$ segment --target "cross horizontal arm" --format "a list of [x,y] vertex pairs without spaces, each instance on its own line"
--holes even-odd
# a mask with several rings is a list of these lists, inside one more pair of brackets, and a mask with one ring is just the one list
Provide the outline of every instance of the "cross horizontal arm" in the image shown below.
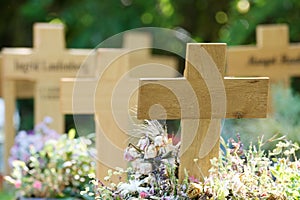
[[[220,89],[225,88],[226,94],[224,98],[225,102],[220,102],[221,104],[226,106],[226,108],[219,108],[220,112],[215,112],[211,115],[211,100],[202,98],[200,106],[198,100],[201,94],[195,94],[195,91],[201,91],[200,85],[196,85],[193,89],[185,78],[155,79],[141,79],[140,82],[138,102],[139,109],[137,114],[139,119],[189,119],[234,118],[261,118],[266,117],[267,110],[269,78],[238,78],[224,77],[224,86],[215,87],[210,90],[211,94],[218,94]],[[213,104],[218,108],[219,105]],[[221,113],[222,109],[226,112]]]
[[66,78],[62,78],[60,82],[60,98],[61,112],[64,114],[93,114],[94,110],[94,106],[93,102],[94,98],[94,92],[95,92],[93,88],[95,88],[96,82],[94,79],[86,79]]

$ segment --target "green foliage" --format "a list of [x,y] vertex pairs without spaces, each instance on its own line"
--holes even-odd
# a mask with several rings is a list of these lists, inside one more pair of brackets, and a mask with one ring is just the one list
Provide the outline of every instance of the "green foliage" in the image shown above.
[[[278,0],[236,0],[231,2],[230,10],[228,12],[228,23],[220,29],[220,40],[229,44],[229,45],[250,44],[255,43],[255,30],[257,25],[262,24],[268,24],[287,23],[290,28],[290,37],[291,41],[300,41],[300,21],[298,20],[300,15],[298,11],[300,7],[299,1],[295,0],[284,0],[286,1]],[[245,9],[247,2],[249,5],[249,10]],[[240,3],[243,1],[244,5]]]
[[14,200],[15,199],[14,195],[6,192],[0,192],[0,199],[1,199],[5,200],[3,199],[8,200]]
[[[32,24],[36,22],[50,22],[55,23],[59,21],[63,22],[67,28],[67,41],[68,47],[92,48],[105,39],[113,35],[129,29],[147,26],[151,26],[168,28],[185,29],[194,38],[199,41],[217,41],[219,37],[218,31],[222,25],[216,18],[218,12],[224,12],[227,20],[226,12],[229,8],[229,3],[224,0],[202,0],[194,1],[178,0],[180,1],[168,0],[140,1],[128,0],[110,0],[94,1],[84,0],[82,1],[68,0],[61,1],[57,0],[46,0],[41,2],[36,0],[26,0],[21,2],[6,2],[0,9],[2,20],[0,23],[1,30],[0,39],[2,47],[7,46],[31,46],[32,40]],[[221,19],[222,23],[226,23],[226,20]]]

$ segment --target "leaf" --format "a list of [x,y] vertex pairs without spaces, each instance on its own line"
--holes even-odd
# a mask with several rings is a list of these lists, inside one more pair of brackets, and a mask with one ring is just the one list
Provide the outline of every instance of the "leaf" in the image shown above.
[[278,148],[273,149],[272,153],[269,154],[271,155],[278,155],[282,152],[282,148],[280,147],[276,147]]

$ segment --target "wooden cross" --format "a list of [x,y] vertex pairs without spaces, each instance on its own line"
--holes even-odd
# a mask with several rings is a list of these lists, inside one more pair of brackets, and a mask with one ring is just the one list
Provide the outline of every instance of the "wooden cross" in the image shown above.
[[[131,69],[137,66],[145,65],[142,71],[138,70],[134,70],[130,72],[130,77],[138,78],[147,76],[148,77],[170,77],[170,70],[166,70],[157,65],[153,65],[154,63],[162,65],[171,67],[171,68],[177,67],[177,63],[178,61],[175,57],[162,55],[155,55],[151,52],[153,44],[153,39],[149,33],[136,31],[124,32],[123,43],[123,48],[131,50],[129,54],[129,65]],[[173,78],[178,74],[176,68],[175,68]],[[141,72],[141,74],[138,73]]]
[[[19,86],[17,81],[27,81],[34,83],[34,115],[35,123],[41,122],[45,116],[49,116],[53,118],[52,128],[59,132],[64,133],[64,118],[60,111],[59,90],[59,82],[61,77],[75,77],[79,69],[82,71],[81,76],[93,77],[94,73],[93,68],[95,64],[93,59],[86,60],[85,65],[81,66],[83,62],[87,57],[92,58],[91,50],[85,49],[71,49],[67,50],[65,47],[64,28],[62,24],[56,24],[38,23],[34,25],[34,37],[33,48],[4,48],[2,52],[3,65],[3,95],[5,102],[5,161],[9,155],[9,149],[13,146],[15,132],[13,124],[13,116],[15,109],[15,101],[18,96]],[[30,83],[25,90],[32,90]],[[8,166],[6,165],[5,169],[8,173]],[[28,95],[33,94],[29,91]]]
[[179,174],[181,181],[184,177],[184,169],[186,168],[190,176],[201,179],[208,175],[208,171],[211,167],[210,160],[214,157],[218,157],[220,142],[219,143],[221,120],[223,118],[266,118],[269,78],[234,78],[224,77],[225,58],[226,44],[199,44],[193,43],[187,45],[186,66],[183,78],[155,79],[140,79],[140,83],[138,99],[138,119],[181,119],[181,126],[182,142],[180,152],[180,165]]
[[[98,153],[97,157],[98,159],[96,172],[98,178],[103,179],[107,174],[107,169],[118,167],[127,168],[127,162],[123,159],[124,150],[128,144],[130,136],[128,134],[132,128],[129,124],[132,124],[129,111],[137,104],[137,94],[131,92],[136,90],[138,86],[138,80],[136,77],[177,77],[176,69],[178,65],[175,58],[163,56],[151,56],[151,52],[147,49],[143,50],[146,46],[150,48],[149,40],[149,35],[142,33],[130,33],[124,34],[124,49],[98,49],[97,54],[97,67],[100,71],[96,74],[102,74],[97,80],[93,79],[81,79],[65,78],[61,79],[61,109],[64,114],[94,114],[96,123],[96,148]],[[135,42],[139,46],[131,47],[131,42]],[[161,64],[170,67],[168,68],[162,68]]]
[[271,83],[280,83],[286,86],[290,86],[290,77],[300,76],[300,44],[289,44],[289,35],[288,26],[284,24],[279,24],[277,25],[263,25],[257,26],[256,31],[257,45],[255,46],[250,45],[229,47],[228,49],[227,64],[226,75],[231,76],[269,76]]

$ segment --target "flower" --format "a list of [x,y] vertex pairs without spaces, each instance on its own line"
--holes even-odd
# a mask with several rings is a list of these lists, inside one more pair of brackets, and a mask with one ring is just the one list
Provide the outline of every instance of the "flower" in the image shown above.
[[[177,174],[177,167],[176,160],[178,160],[178,156],[179,146],[174,146],[171,140],[168,139],[168,135],[159,122],[154,120],[155,121],[145,121],[146,123],[136,128],[135,130],[140,137],[136,145],[131,143],[129,144],[124,153],[124,159],[129,161],[131,167],[124,169],[118,169],[114,172],[108,171],[108,176],[104,177],[104,182],[109,184],[103,184],[101,180],[96,179],[91,181],[92,186],[95,199],[117,199],[121,200],[128,199],[141,199],[145,198],[154,199],[163,199],[170,200],[175,199],[180,196],[183,200],[188,198],[181,195],[184,194],[184,187],[178,183]],[[119,182],[112,184],[113,176],[119,177]],[[85,189],[80,193],[85,195],[91,191],[86,189]],[[127,176],[127,179],[123,181],[122,177]]]
[[142,192],[146,192],[150,189],[149,188],[143,187],[141,187],[142,181],[136,180],[129,180],[129,183],[120,183],[119,187],[118,188],[119,192],[120,191],[121,195],[125,196],[130,193],[134,193],[136,192],[140,193]]
[[[5,180],[15,186],[19,196],[29,197],[52,198],[74,196],[80,196],[80,191],[88,185],[90,180],[93,179],[93,175],[88,176],[88,174],[95,174],[95,163],[88,152],[89,147],[83,142],[82,138],[74,138],[75,135],[73,129],[67,134],[62,134],[57,138],[53,138],[45,140],[42,148],[38,151],[29,148],[28,155],[29,155],[28,160],[24,161],[20,160],[12,160],[12,172],[10,176],[6,176]],[[41,132],[50,132],[53,134],[55,133],[44,124],[36,126],[35,132],[30,134],[37,136],[40,135],[39,131],[44,130]],[[25,133],[21,133],[21,137],[23,137]]]
[[34,188],[39,190],[42,189],[42,183],[40,181],[36,180],[35,182],[34,180],[33,187]]
[[[107,180],[110,184],[106,185],[97,179],[90,181],[93,185],[92,190],[88,190],[82,191],[82,194],[94,194],[95,199],[125,200],[126,199],[154,199],[173,200],[204,199],[272,199],[276,200],[291,199],[300,199],[300,175],[299,160],[296,156],[299,149],[299,145],[287,141],[281,142],[277,145],[275,150],[270,150],[268,154],[262,149],[262,141],[258,142],[259,146],[249,146],[249,150],[245,149],[240,139],[237,141],[230,139],[228,144],[223,144],[224,148],[220,152],[220,157],[211,159],[212,167],[209,171],[209,176],[202,181],[198,177],[194,177],[186,175],[186,179],[179,183],[177,176],[177,166],[174,161],[177,157],[178,146],[173,146],[171,141],[166,143],[164,131],[153,130],[157,123],[150,121],[149,130],[145,131],[146,125],[143,126],[143,130],[146,134],[141,136],[142,142],[140,140],[137,144],[146,144],[145,146],[132,144],[124,150],[130,152],[130,148],[134,149],[135,155],[135,159],[130,161],[131,168],[114,172],[110,171]],[[119,183],[112,183],[112,175],[127,174],[127,180],[119,179]],[[193,162],[199,162],[196,158]],[[143,150],[138,148],[143,146]]]
[[15,188],[17,188],[17,189],[21,187],[22,183],[20,180],[16,180],[14,184]]
[[146,159],[155,158],[157,156],[157,152],[156,148],[154,144],[151,144],[145,148],[144,158]]
[[15,138],[15,142],[10,151],[10,154],[9,163],[11,167],[14,160],[21,160],[27,162],[28,162],[31,154],[31,151],[35,151],[37,152],[41,150],[47,141],[51,140],[55,140],[59,138],[61,136],[55,130],[48,128],[50,121],[49,117],[45,117],[44,121],[36,125],[33,131],[32,130],[28,131],[22,130],[17,134]]
[[132,147],[127,147],[125,150],[124,155],[124,159],[127,161],[132,161],[136,159],[139,155],[137,151]]
[[141,198],[145,198],[148,197],[149,194],[147,192],[141,191],[143,192],[139,192],[141,193],[139,194]]

